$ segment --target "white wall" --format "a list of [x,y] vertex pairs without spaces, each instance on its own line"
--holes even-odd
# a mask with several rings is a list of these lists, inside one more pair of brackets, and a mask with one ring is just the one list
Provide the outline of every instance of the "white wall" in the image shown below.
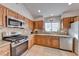
[[1,4],[8,8],[12,9],[12,10],[17,12],[18,13],[19,13],[24,16],[30,19],[34,19],[33,18],[29,11],[25,8],[23,4],[19,3],[3,3]]
[[62,14],[61,18],[69,17],[78,16],[79,16],[79,10],[75,10],[73,11],[69,11]]

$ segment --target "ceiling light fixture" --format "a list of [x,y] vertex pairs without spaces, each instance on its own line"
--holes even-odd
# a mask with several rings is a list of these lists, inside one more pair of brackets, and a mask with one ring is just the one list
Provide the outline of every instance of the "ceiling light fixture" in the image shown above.
[[38,10],[39,13],[42,11]]
[[71,5],[73,3],[68,3],[68,5]]
[[53,14],[50,14],[50,16],[53,16]]

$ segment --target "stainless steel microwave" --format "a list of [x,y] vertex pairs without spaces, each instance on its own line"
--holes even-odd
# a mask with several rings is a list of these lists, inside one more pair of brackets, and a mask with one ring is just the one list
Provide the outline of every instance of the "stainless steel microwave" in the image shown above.
[[7,24],[7,27],[11,27],[18,28],[24,28],[25,24],[24,21],[17,19],[13,17],[9,17],[11,16],[7,17],[7,22],[6,20]]

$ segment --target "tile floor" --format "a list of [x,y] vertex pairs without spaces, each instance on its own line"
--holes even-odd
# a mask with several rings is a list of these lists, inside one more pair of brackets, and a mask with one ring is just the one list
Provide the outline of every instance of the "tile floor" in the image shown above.
[[47,47],[36,45],[34,45],[28,52],[28,50],[23,54],[21,55],[24,56],[76,56],[74,53],[70,52],[57,49]]

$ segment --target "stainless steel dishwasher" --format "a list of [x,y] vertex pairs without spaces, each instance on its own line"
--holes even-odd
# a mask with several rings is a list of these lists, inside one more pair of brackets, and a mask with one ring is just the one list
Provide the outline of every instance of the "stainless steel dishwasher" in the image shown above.
[[60,49],[66,50],[73,51],[73,38],[69,37],[61,37],[60,40]]

